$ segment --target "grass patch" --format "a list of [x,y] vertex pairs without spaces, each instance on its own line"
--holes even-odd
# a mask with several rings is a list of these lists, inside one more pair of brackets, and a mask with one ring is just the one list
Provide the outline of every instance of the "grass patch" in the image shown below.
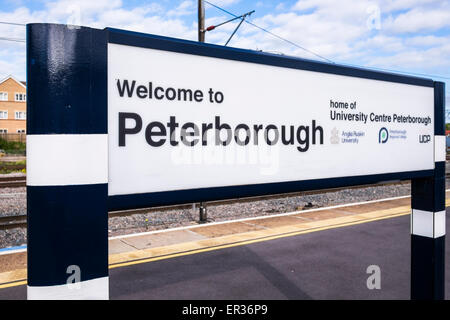
[[26,148],[26,144],[22,142],[8,141],[5,140],[0,138],[0,149],[2,149],[8,154],[25,154]]
[[6,174],[15,172],[19,172],[26,173],[26,160],[21,160],[23,161],[9,162],[0,161],[0,174]]

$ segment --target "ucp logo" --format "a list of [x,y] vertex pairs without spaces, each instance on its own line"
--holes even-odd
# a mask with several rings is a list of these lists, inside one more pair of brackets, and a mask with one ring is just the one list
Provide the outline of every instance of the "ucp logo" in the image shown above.
[[379,143],[386,143],[388,139],[389,136],[388,131],[385,127],[382,127],[379,132]]
[[419,143],[426,143],[430,142],[431,138],[431,136],[429,135],[419,135]]

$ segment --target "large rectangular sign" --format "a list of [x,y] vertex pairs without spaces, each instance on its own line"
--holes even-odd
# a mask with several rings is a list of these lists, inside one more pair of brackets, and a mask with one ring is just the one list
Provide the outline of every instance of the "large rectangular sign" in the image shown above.
[[420,171],[434,169],[434,88],[430,86],[380,80],[227,59],[112,43],[108,43],[108,124],[109,146],[109,196],[221,187],[251,185]]

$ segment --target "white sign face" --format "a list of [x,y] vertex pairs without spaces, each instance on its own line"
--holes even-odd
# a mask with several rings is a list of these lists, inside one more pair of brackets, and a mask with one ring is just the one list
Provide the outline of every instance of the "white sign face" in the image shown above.
[[109,195],[119,195],[201,188],[282,182],[426,170],[434,168],[434,88],[293,69],[121,45],[108,44],[108,120],[109,142]]

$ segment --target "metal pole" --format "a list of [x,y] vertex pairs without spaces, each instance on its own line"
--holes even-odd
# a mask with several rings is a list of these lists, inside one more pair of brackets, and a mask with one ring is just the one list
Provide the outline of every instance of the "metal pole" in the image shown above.
[[246,17],[243,17],[240,22],[231,35],[227,41],[224,46],[228,46],[227,45],[230,41],[231,39],[234,35],[243,22],[245,18]]
[[207,211],[206,204],[205,204],[202,202],[200,202],[199,209],[199,222],[202,223],[203,223],[207,222]]
[[204,1],[202,0],[198,0],[198,41],[201,42],[205,42],[205,18]]
[[[205,18],[204,1],[202,0],[198,0],[198,41],[201,42],[205,42]],[[199,209],[199,223],[206,222],[207,218],[206,213],[206,208],[204,207],[202,202],[200,202]],[[193,205],[193,209],[195,210],[195,202]]]

